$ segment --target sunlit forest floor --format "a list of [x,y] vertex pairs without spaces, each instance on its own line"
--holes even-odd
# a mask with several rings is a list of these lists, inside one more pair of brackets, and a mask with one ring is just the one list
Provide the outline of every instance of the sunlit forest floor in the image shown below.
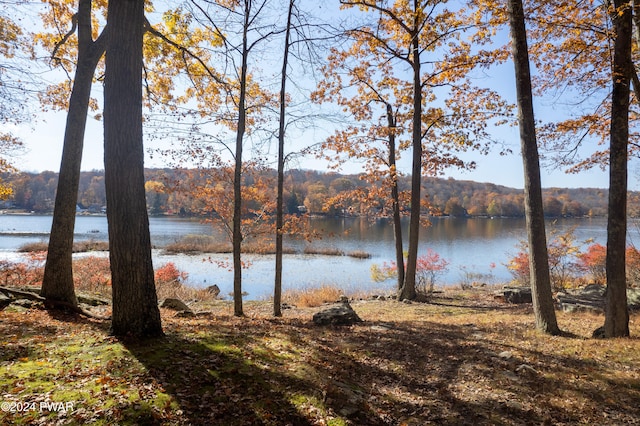
[[535,331],[530,305],[508,305],[495,299],[490,291],[471,290],[440,293],[426,303],[399,303],[395,301],[352,301],[352,306],[364,322],[348,327],[318,327],[310,319],[320,308],[287,308],[282,318],[272,318],[270,302],[245,302],[245,318],[234,317],[230,300],[210,303],[211,315],[180,319],[173,311],[162,310],[165,338],[142,342],[120,341],[108,335],[108,323],[32,309],[8,308],[0,313],[0,424],[243,425],[443,425],[488,424],[518,425],[533,424],[640,424],[640,316],[631,315],[631,339],[600,340],[591,338],[592,331],[604,323],[603,315],[557,312],[565,336],[551,337]]

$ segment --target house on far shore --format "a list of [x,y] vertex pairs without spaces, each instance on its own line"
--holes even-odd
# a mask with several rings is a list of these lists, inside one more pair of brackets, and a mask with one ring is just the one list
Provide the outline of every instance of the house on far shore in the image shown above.
[[76,207],[76,214],[80,215],[97,214],[106,214],[106,206],[103,206],[96,204],[86,207],[80,203],[78,203]]

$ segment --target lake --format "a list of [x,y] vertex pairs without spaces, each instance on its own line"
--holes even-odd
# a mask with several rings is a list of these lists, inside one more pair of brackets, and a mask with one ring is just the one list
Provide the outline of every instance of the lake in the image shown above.
[[[395,260],[392,224],[385,220],[371,222],[364,218],[314,218],[310,221],[315,229],[323,231],[324,238],[311,242],[285,239],[285,244],[302,252],[305,247],[337,247],[346,253],[357,250],[371,253],[371,259],[357,259],[346,256],[327,256],[298,254],[284,255],[283,278],[284,289],[328,284],[338,286],[345,291],[368,290],[387,290],[393,288],[395,282],[374,283],[370,277],[371,265]],[[463,281],[466,273],[485,274],[484,280],[490,283],[508,282],[512,277],[504,264],[517,253],[519,242],[526,238],[524,219],[502,218],[433,218],[431,226],[421,230],[420,253],[425,253],[429,247],[450,263],[446,273],[438,278],[437,284],[455,285]],[[233,273],[207,260],[232,262],[231,254],[195,255],[165,255],[159,250],[153,250],[154,268],[171,261],[189,274],[188,282],[195,286],[219,285],[222,295],[228,295],[232,290]],[[25,243],[48,240],[52,217],[43,215],[18,215],[0,214],[0,259],[20,260],[21,256],[15,251]],[[150,217],[150,229],[153,246],[161,247],[189,235],[211,235],[224,239],[222,233],[196,219],[169,217]],[[274,277],[274,255],[243,255],[244,260],[251,262],[251,266],[243,271],[243,290],[248,293],[247,300],[268,298],[272,292]],[[560,219],[548,222],[547,229],[563,232],[575,226],[575,234],[579,242],[591,239],[602,244],[606,244],[606,218],[585,218],[581,219]],[[75,241],[91,239],[107,241],[108,236],[107,222],[105,216],[77,216]],[[634,224],[629,225],[629,240],[634,243],[639,231]]]

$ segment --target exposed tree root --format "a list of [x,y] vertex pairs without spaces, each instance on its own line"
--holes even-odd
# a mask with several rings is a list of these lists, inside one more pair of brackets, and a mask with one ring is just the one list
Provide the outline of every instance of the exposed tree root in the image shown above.
[[97,315],[84,309],[79,306],[67,302],[47,299],[34,292],[19,289],[4,287],[0,287],[0,291],[4,293],[8,296],[16,296],[20,298],[41,302],[47,310],[56,309],[64,309],[96,320],[107,321],[112,318]]

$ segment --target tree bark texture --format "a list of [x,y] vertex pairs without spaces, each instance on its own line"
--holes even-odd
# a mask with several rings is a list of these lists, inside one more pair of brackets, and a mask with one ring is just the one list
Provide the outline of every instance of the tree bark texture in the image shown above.
[[390,176],[391,182],[391,192],[393,215],[394,236],[397,270],[398,291],[402,289],[405,278],[404,257],[403,246],[402,229],[400,205],[398,179],[396,164],[396,139],[395,135],[396,125],[396,121],[393,113],[393,109],[390,104],[386,104],[387,121],[390,132],[388,140]]
[[420,30],[417,11],[420,6],[418,0],[414,0],[415,19],[411,43],[413,74],[413,98],[412,139],[412,161],[411,194],[410,198],[411,202],[407,264],[404,283],[398,294],[398,300],[408,299],[412,300],[416,298],[416,275],[421,211],[422,159],[422,91],[419,34]]
[[615,11],[611,14],[615,30],[612,101],[610,140],[610,177],[608,210],[606,266],[607,286],[605,305],[605,337],[629,337],[629,314],[627,304],[625,263],[627,224],[627,171],[628,153],[627,148],[629,133],[630,76],[633,66],[631,57],[632,23],[632,9],[628,2],[614,0]]
[[78,26],[78,57],[73,86],[69,101],[58,184],[56,193],[53,217],[41,293],[47,300],[54,300],[75,306],[77,302],[74,287],[72,264],[72,256],[77,200],[87,114],[93,77],[97,65],[105,50],[104,33],[94,42],[92,38],[91,12],[92,0],[80,0],[78,8],[77,18]]
[[560,332],[557,323],[551,287],[548,256],[544,218],[539,159],[536,137],[529,59],[523,6],[521,0],[508,0],[512,45],[512,51],[515,69],[518,113],[522,156],[524,169],[525,209],[529,250],[530,279],[531,283],[533,305],[537,328],[545,333],[556,334]]
[[232,231],[233,265],[234,277],[234,316],[243,316],[242,283],[242,269],[241,250],[243,237],[242,232],[242,166],[244,135],[246,128],[246,100],[248,56],[248,32],[250,13],[250,2],[244,1],[244,18],[242,48],[242,62],[240,70],[240,90],[238,104],[238,124],[236,136],[234,176],[234,201]]
[[110,0],[108,7],[108,23],[109,29],[107,48],[104,95],[105,178],[112,282],[112,333],[118,336],[153,337],[163,335],[154,281],[148,218],[146,206],[144,183],[144,161],[142,119],[142,80],[144,0]]

